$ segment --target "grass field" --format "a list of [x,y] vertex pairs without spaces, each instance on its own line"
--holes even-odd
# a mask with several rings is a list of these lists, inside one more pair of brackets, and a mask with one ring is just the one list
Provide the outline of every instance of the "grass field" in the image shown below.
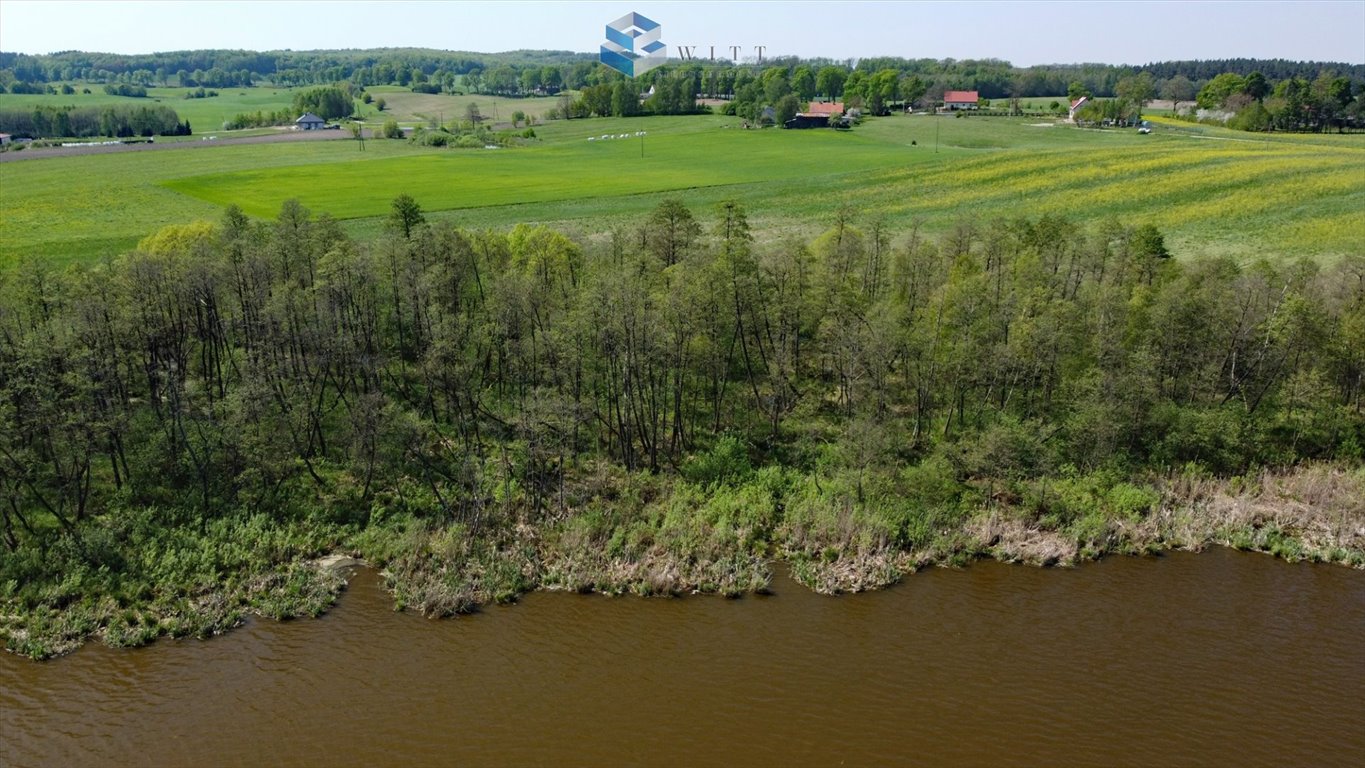
[[514,98],[476,94],[465,95],[451,94],[421,94],[399,86],[372,86],[366,89],[375,99],[383,98],[387,104],[383,113],[379,112],[374,104],[364,105],[360,113],[367,123],[393,119],[405,124],[425,124],[433,119],[445,123],[464,119],[468,103],[477,104],[481,116],[498,124],[510,124],[513,112],[520,111],[543,123],[545,114],[559,103],[557,97]]
[[[88,259],[130,248],[143,236],[165,224],[220,217],[223,206],[234,202],[256,217],[272,217],[285,199],[297,198],[316,212],[328,211],[361,237],[379,232],[390,201],[400,193],[412,194],[434,219],[448,218],[469,226],[501,227],[524,221],[547,222],[589,238],[615,223],[635,223],[668,194],[678,194],[705,219],[712,204],[731,197],[743,201],[762,240],[818,233],[842,203],[866,215],[883,214],[898,228],[917,222],[930,232],[946,230],[960,220],[1062,213],[1084,222],[1113,217],[1161,226],[1176,254],[1213,251],[1241,257],[1309,255],[1320,258],[1365,253],[1365,136],[1259,136],[1204,126],[1162,122],[1153,135],[1054,126],[1035,118],[955,118],[897,115],[868,121],[852,132],[741,130],[737,119],[717,116],[556,121],[536,127],[541,140],[528,147],[493,150],[427,150],[396,141],[368,140],[363,153],[350,141],[249,145],[0,162],[0,265],[26,254],[63,261]],[[603,134],[633,134],[642,129],[647,137],[588,141]]]

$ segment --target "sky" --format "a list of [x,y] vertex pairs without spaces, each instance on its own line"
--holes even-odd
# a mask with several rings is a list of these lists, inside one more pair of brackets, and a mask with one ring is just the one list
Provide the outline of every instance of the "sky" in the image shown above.
[[659,23],[671,57],[682,44],[729,56],[731,44],[741,46],[740,57],[753,58],[762,45],[765,56],[790,55],[844,59],[886,55],[913,58],[997,58],[1022,66],[1051,63],[1140,64],[1171,59],[1278,58],[1365,64],[1365,0],[1136,0],[1045,2],[1007,0],[844,2],[653,2],[649,0],[614,2],[473,2],[389,0],[194,0],[120,1],[0,0],[0,51],[34,53],[74,50],[128,53],[215,48],[260,50],[410,47],[486,52],[520,49],[546,49],[597,52],[605,24],[633,10]]

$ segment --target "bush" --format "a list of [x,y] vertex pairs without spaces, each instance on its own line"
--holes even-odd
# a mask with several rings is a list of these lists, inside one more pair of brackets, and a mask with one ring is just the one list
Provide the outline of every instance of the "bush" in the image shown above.
[[444,131],[431,131],[418,128],[409,140],[414,144],[422,146],[444,147],[451,143],[454,137],[450,134]]
[[727,435],[718,440],[711,450],[694,457],[683,466],[682,473],[685,478],[704,487],[739,483],[753,471],[746,447],[735,437]]
[[233,130],[256,127],[266,127],[280,125],[286,125],[292,122],[294,118],[291,112],[286,110],[265,112],[259,111],[252,113],[241,113],[226,121],[222,125],[222,130]]
[[1261,103],[1254,102],[1238,112],[1227,124],[1230,128],[1246,131],[1267,131],[1271,124],[1271,115]]
[[392,139],[402,139],[404,136],[403,132],[396,120],[388,120],[383,125],[382,130],[382,134],[385,138]]
[[111,84],[106,84],[104,88],[105,94],[129,97],[146,98],[147,92],[144,87],[124,84],[115,85]]

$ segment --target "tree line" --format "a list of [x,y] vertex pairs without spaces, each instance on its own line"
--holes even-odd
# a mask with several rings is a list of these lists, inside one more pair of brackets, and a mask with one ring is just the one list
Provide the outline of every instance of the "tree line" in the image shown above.
[[[0,53],[0,86],[8,88],[78,80],[141,85],[227,87],[250,86],[262,79],[283,86],[322,85],[347,81],[359,87],[393,84],[429,91],[476,92],[504,95],[547,94],[613,83],[623,76],[599,64],[593,54],[556,51],[522,51],[494,54],[408,49],[381,49],[362,51],[258,52],[236,51],[192,51],[129,56],[75,52],[41,55]],[[917,78],[929,99],[939,99],[945,90],[977,90],[983,98],[1057,96],[1077,81],[1093,96],[1116,97],[1119,81],[1145,71],[1152,76],[1159,91],[1179,78],[1192,83],[1196,90],[1223,72],[1245,77],[1257,71],[1276,82],[1297,77],[1311,81],[1328,71],[1347,78],[1358,88],[1365,83],[1365,66],[1359,64],[1242,59],[1199,61],[1154,62],[1140,66],[1091,64],[1016,66],[998,59],[946,59],[874,57],[842,61],[818,58],[779,57],[761,62],[678,61],[665,69],[691,73],[703,94],[717,96],[737,94],[740,72],[758,78],[776,67],[797,81],[803,68],[815,77],[823,70],[838,71],[840,81],[854,79],[849,94],[870,101],[888,94],[885,84],[864,91],[857,80],[892,71],[897,79]],[[803,82],[795,84],[793,91],[808,101],[815,93],[838,99],[844,92],[827,81],[803,97]],[[646,88],[654,82],[649,72],[641,80]]]
[[429,221],[415,199],[395,199],[385,238],[356,243],[330,218],[288,201],[273,221],[253,221],[231,207],[220,222],[167,227],[124,256],[61,270],[36,257],[0,274],[0,536],[11,551],[27,538],[60,535],[112,507],[153,508],[208,518],[310,506],[352,523],[411,498],[429,499],[418,514],[473,525],[486,505],[515,487],[537,513],[554,514],[566,478],[587,462],[605,461],[628,472],[673,473],[695,454],[725,439],[754,461],[812,471],[834,445],[857,466],[947,463],[959,477],[1041,477],[1070,466],[1132,472],[1191,465],[1222,474],[1316,458],[1360,460],[1365,432],[1365,262],[1354,256],[1327,267],[1305,260],[1173,259],[1157,229],[1114,221],[1087,228],[1063,218],[961,223],[937,238],[840,207],[815,239],[756,244],[742,203],[730,200],[700,219],[680,200],[666,200],[645,220],[587,244],[541,225],[481,232]]
[[65,106],[61,107],[41,105],[25,109],[0,109],[0,131],[22,138],[67,137],[79,138],[190,135],[192,128],[188,120],[182,121],[174,110],[163,105],[134,106],[130,105],[117,105],[86,107]]
[[1223,111],[1229,117],[1225,120],[1230,127],[1251,131],[1285,131],[1322,132],[1333,128],[1340,130],[1365,127],[1365,83],[1354,84],[1350,78],[1328,70],[1311,81],[1301,77],[1291,77],[1276,82],[1258,71],[1252,71],[1246,77],[1230,72],[1221,73],[1205,84],[1196,97],[1197,106],[1205,110]]

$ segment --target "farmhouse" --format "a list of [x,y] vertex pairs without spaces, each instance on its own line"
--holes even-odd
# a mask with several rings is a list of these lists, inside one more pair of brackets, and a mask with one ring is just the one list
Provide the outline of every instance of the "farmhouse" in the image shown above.
[[830,115],[821,114],[798,113],[791,119],[785,121],[784,127],[789,129],[824,128],[829,126]]
[[843,115],[845,108],[844,102],[811,102],[806,111],[801,114],[810,115],[824,115],[830,117],[835,117]]
[[325,126],[325,121],[318,116],[312,113],[305,113],[295,121],[296,128],[300,130],[312,130],[323,129]]
[[1076,120],[1077,111],[1088,101],[1088,96],[1082,96],[1070,104],[1069,111],[1069,120],[1074,123]]
[[805,111],[798,113],[791,119],[784,122],[784,127],[797,129],[814,128],[822,128],[840,124],[843,120],[844,106],[843,102],[811,102]]
[[943,109],[948,110],[977,109],[979,100],[979,91],[945,91],[943,98]]

